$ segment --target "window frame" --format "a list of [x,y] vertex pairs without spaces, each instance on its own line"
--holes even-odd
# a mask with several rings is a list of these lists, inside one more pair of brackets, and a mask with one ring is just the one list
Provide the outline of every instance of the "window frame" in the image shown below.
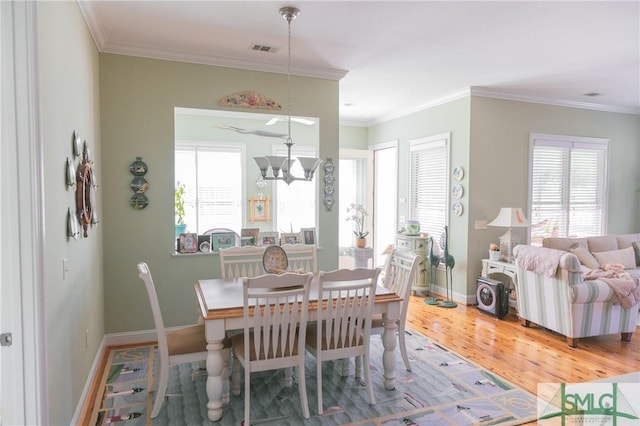
[[[421,225],[421,230],[434,237],[434,241],[438,241],[442,232],[444,232],[444,226],[449,225],[450,216],[449,212],[450,194],[450,163],[451,135],[449,131],[446,133],[438,134],[409,141],[409,190],[408,219],[419,220]],[[415,178],[415,172],[413,162],[413,153],[416,151],[423,151],[429,149],[436,149],[440,146],[443,148],[445,157],[444,162],[444,171],[441,177],[443,180],[443,185],[444,204],[442,204],[443,216],[443,227],[438,234],[433,232],[436,230],[436,224],[428,225],[415,214],[416,208],[414,201],[416,197]]]
[[[196,159],[199,149],[216,152],[232,152],[240,154],[240,159],[241,169],[239,173],[241,181],[240,185],[241,189],[240,200],[241,222],[241,228],[236,231],[238,234],[246,222],[247,217],[246,188],[246,176],[247,172],[246,153],[246,145],[243,143],[234,143],[214,141],[192,140],[174,140],[174,157],[176,151],[182,150],[186,151],[191,150],[195,151]],[[195,203],[196,213],[196,221],[197,225],[194,229],[198,229],[199,221],[197,212],[198,206],[197,194]],[[198,187],[197,179],[198,181],[197,160],[195,165],[196,187],[196,192]],[[176,173],[175,171],[176,165],[174,160],[174,184],[176,180]],[[200,233],[206,231],[206,229],[197,231]]]
[[[528,179],[527,212],[532,224],[534,224],[535,218],[533,210],[533,185],[535,148],[543,146],[560,148],[569,150],[569,156],[572,150],[587,150],[602,151],[604,157],[602,162],[601,203],[601,214],[599,235],[606,235],[607,229],[608,208],[609,204],[608,196],[610,181],[609,170],[610,152],[610,139],[590,137],[547,134],[539,133],[531,133],[529,143],[529,170]],[[572,209],[571,196],[571,187],[570,174],[571,170],[566,168],[570,165],[570,157],[562,169],[563,179],[567,188],[567,193],[563,195],[562,210],[565,217],[569,217]],[[533,225],[527,235],[529,244],[535,244],[533,236],[534,232]],[[566,235],[557,235],[562,238]],[[566,227],[569,231],[568,221]]]

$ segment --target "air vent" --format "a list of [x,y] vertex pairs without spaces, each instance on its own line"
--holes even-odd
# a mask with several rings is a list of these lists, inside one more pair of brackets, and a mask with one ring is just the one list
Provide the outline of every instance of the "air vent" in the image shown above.
[[593,97],[601,96],[603,94],[596,92],[588,92],[590,93],[585,93],[584,96]]
[[251,50],[257,51],[264,52],[276,53],[279,49],[275,47],[254,43],[251,47]]

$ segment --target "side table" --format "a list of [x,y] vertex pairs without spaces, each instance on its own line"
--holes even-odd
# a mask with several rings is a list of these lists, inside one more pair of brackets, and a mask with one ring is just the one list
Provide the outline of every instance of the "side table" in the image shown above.
[[505,283],[511,290],[509,304],[511,306],[516,306],[517,296],[515,292],[516,267],[515,263],[506,262],[498,260],[482,259],[482,271],[481,276],[487,278],[492,278],[492,274],[502,274],[510,278],[511,282]]
[[412,286],[412,289],[415,294],[426,295],[429,290],[428,276],[427,272],[428,242],[428,237],[398,234],[396,237],[396,241],[395,248],[409,250],[422,257]]
[[353,248],[354,252],[355,266],[357,268],[369,268],[369,260],[373,258],[373,248],[369,247],[361,248],[355,247]]

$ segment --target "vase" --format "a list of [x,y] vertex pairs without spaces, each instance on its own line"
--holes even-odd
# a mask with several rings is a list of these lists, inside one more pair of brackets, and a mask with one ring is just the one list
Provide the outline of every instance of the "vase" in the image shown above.
[[416,236],[419,235],[420,231],[420,225],[419,221],[415,220],[408,220],[406,223],[405,227],[405,231],[406,235],[412,236]]
[[175,235],[177,239],[179,237],[181,233],[185,233],[186,231],[187,225],[185,224],[176,224],[175,227]]
[[489,253],[489,259],[493,261],[499,261],[500,259],[501,251],[497,250],[497,251],[494,250],[490,250]]
[[356,247],[361,248],[365,248],[366,246],[366,238],[356,238]]

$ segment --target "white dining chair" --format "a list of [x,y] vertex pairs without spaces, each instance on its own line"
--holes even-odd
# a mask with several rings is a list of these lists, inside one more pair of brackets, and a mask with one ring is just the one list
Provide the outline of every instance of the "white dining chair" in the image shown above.
[[286,254],[288,259],[288,269],[291,271],[317,272],[317,249],[316,245],[294,244],[284,244],[282,247]]
[[247,277],[243,278],[243,297],[244,333],[231,336],[231,345],[235,355],[234,362],[239,362],[244,368],[245,373],[244,382],[244,425],[250,425],[250,377],[252,372],[256,372],[283,368],[296,367],[301,406],[304,418],[310,418],[307,398],[304,363],[305,353],[305,338],[307,325],[309,292],[313,274],[286,273],[281,275],[269,274],[251,278]]
[[208,353],[206,347],[204,324],[192,325],[167,332],[164,326],[159,303],[152,276],[146,263],[141,262],[137,264],[140,279],[144,281],[153,315],[158,344],[159,362],[159,376],[150,418],[156,418],[165,399],[169,374],[169,368],[174,365],[186,363],[205,361]]
[[[377,280],[380,273],[380,268],[370,269],[359,268],[355,269],[344,269],[328,272],[320,271],[318,292],[326,301],[326,309],[319,309],[316,323],[308,326],[306,341],[306,350],[316,358],[318,413],[323,415],[322,370],[322,363],[326,361],[354,357],[362,357],[367,367],[369,362],[369,350],[371,323]],[[375,404],[375,397],[368,369],[366,367],[364,373],[370,404]]]
[[[403,361],[407,370],[412,371],[407,352],[405,337],[407,311],[412,290],[412,286],[421,260],[421,256],[406,250],[394,249],[388,256],[385,268],[385,277],[383,283],[384,286],[395,293],[402,298],[400,313],[398,320],[396,321],[398,329],[398,341]],[[384,330],[384,321],[381,315],[374,315],[372,321],[371,335],[383,334]]]
[[263,258],[265,247],[253,246],[245,246],[243,247],[232,247],[219,250],[221,277],[224,279],[230,278],[253,277],[266,273],[263,266]]

